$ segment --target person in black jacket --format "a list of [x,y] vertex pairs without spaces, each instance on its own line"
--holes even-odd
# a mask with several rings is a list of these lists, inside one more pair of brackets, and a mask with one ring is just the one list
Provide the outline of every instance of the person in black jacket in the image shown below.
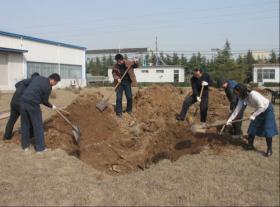
[[3,138],[4,140],[8,140],[12,138],[12,134],[14,126],[17,120],[20,115],[20,99],[24,91],[28,86],[33,78],[40,75],[38,74],[40,73],[33,73],[30,78],[22,80],[16,83],[15,86],[16,90],[11,100],[10,105],[10,116],[6,126],[5,131]]
[[46,106],[55,110],[56,106],[49,103],[49,97],[53,86],[55,86],[60,80],[60,76],[55,73],[46,78],[47,77],[38,76],[34,78],[24,92],[21,98],[20,104],[21,110],[21,125],[22,135],[21,142],[22,148],[26,151],[28,151],[30,144],[30,132],[29,128],[32,127],[34,132],[35,142],[35,149],[37,152],[41,152],[45,150],[44,131],[43,126],[42,113],[40,109],[40,104],[44,104]]
[[[234,87],[238,84],[236,81],[232,80],[226,80],[226,79],[222,77],[217,82],[217,84],[219,88],[223,88],[227,97],[229,102],[230,102],[229,115],[230,116],[235,109],[237,105],[239,100],[237,95],[234,92]],[[242,138],[242,122],[237,122],[232,124],[232,129],[233,129],[231,133],[233,138],[237,139],[238,138]],[[242,119],[243,117],[243,113],[246,107],[246,105],[244,105],[240,111],[236,119]]]
[[[190,106],[198,101],[200,104],[200,122],[205,123],[207,119],[208,103],[208,87],[209,83],[211,86],[212,82],[212,81],[209,75],[208,74],[203,72],[201,68],[196,68],[194,71],[193,77],[191,78],[192,94],[191,96],[187,96],[184,101],[183,104],[180,114],[176,114],[176,119],[179,121],[184,121],[188,110]],[[204,85],[204,89],[201,97],[200,99],[200,94],[202,87]]]

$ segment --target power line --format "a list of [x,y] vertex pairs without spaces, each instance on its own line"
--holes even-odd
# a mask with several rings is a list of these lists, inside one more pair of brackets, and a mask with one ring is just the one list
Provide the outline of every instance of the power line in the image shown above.
[[[210,9],[209,8],[201,9],[195,9],[182,11],[166,12],[161,12],[153,13],[142,15],[138,15],[122,17],[114,18],[105,18],[89,20],[87,20],[91,22],[96,21],[100,22],[103,21],[109,21],[113,20],[113,21],[125,19],[125,20],[129,20],[137,18],[148,17],[166,15],[170,14],[171,15],[178,14],[193,13],[202,12],[206,12],[218,10],[231,9],[241,9],[245,7],[249,7],[261,5],[266,5],[275,4],[277,1],[274,2],[270,0],[269,1],[265,1],[261,3],[249,4],[243,4],[235,6],[222,7]],[[50,27],[60,26],[67,25],[73,25],[73,22],[67,22],[69,23],[64,23],[54,24],[44,25],[40,24],[40,25],[29,26],[24,26],[22,27],[24,30],[35,29]],[[75,23],[78,24],[84,23],[87,21],[79,21]],[[19,28],[21,28],[17,26],[17,30]]]
[[[194,21],[201,19],[206,19],[218,17],[230,17],[238,15],[238,16],[243,15],[260,14],[260,12],[265,12],[267,11],[272,12],[277,11],[279,10],[272,10],[268,9],[270,10],[266,10],[251,12],[241,12],[232,14],[223,15],[207,16],[193,17],[189,17],[177,19],[172,19],[168,20],[173,22],[173,21],[177,22],[181,21],[185,21],[187,19],[194,18],[196,18],[191,20]],[[68,33],[75,32],[84,32],[85,30],[81,28],[77,29],[65,30],[57,30],[53,31],[43,32],[36,33],[36,35],[47,35],[45,34],[55,35],[57,36],[62,35],[65,33],[70,34]],[[130,24],[126,24],[126,26],[133,26],[145,24],[145,25],[153,23],[162,23],[166,24],[167,21],[160,20],[156,20],[152,21],[149,20],[148,22],[144,21],[144,22],[135,23],[135,22]],[[123,25],[121,24],[116,24],[112,25],[108,25],[97,27],[90,27],[87,29],[93,29],[113,27],[119,27]],[[50,33],[54,33],[55,34],[50,34]]]
[[269,17],[253,18],[247,18],[224,21],[206,22],[187,24],[181,25],[183,24],[177,25],[169,25],[163,26],[143,27],[135,29],[123,30],[114,30],[110,31],[98,32],[90,33],[82,35],[64,35],[64,37],[74,37],[78,38],[88,36],[94,36],[100,34],[109,34],[116,33],[131,32],[147,30],[147,31],[163,29],[178,28],[178,27],[182,28],[188,26],[208,25],[209,25],[225,23],[236,23],[241,22],[255,20],[253,21],[260,20],[266,20],[274,18],[279,18],[279,16],[267,16]]

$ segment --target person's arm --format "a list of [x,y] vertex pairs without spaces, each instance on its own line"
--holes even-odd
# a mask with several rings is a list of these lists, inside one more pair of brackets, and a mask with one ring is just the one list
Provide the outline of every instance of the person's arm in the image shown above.
[[231,89],[227,89],[227,96],[230,103],[230,110],[233,110],[236,105],[236,104],[238,100],[237,96],[235,95],[233,90]]
[[264,101],[267,100],[263,97],[262,96],[262,95],[257,93],[253,93],[251,99],[252,97],[252,100],[256,103],[257,107],[256,111],[251,115],[255,117],[262,113],[266,110],[268,106],[267,102]]
[[234,111],[228,119],[227,122],[227,124],[231,124],[229,123],[232,122],[236,117],[239,113],[243,107],[244,103],[243,101],[239,100],[237,106]]
[[42,100],[42,104],[50,108],[54,107],[53,106],[53,105],[49,103],[49,97],[51,93],[51,88],[49,89],[47,89],[43,96]]
[[116,66],[117,65],[113,65],[112,71],[113,79],[116,81],[122,77],[119,76],[118,69]]
[[199,95],[196,83],[194,79],[195,78],[191,78],[191,83],[193,94],[195,97],[198,97]]

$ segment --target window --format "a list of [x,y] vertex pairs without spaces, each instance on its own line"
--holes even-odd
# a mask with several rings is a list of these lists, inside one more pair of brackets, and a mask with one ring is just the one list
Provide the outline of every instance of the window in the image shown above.
[[164,73],[164,70],[156,70],[156,73]]
[[267,69],[263,70],[263,79],[275,79],[275,70],[273,69]]
[[45,63],[31,62],[27,62],[27,77],[31,77],[31,76],[34,72],[38,72],[41,75],[47,77],[53,73],[58,73],[59,66],[58,64],[50,63]]
[[27,62],[27,76],[30,77],[34,72],[38,72],[41,75],[47,77],[53,73],[59,73],[59,68],[60,70],[60,74],[62,79],[81,79],[82,77],[82,66],[80,65],[70,65],[64,64],[46,63],[31,62]]
[[82,66],[78,65],[71,65],[61,64],[60,67],[60,73],[62,78],[67,79],[81,79],[82,77]]
[[174,74],[179,74],[179,70],[174,70]]
[[149,70],[141,70],[142,73],[149,73]]

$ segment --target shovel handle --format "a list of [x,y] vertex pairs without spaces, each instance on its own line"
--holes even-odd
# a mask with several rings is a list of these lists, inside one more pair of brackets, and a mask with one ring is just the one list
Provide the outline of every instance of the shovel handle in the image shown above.
[[69,124],[73,129],[75,129],[74,125],[63,115],[60,111],[56,109],[55,111]]
[[118,82],[114,88],[114,89],[111,93],[106,100],[109,100],[111,96],[115,93],[116,89],[117,89],[124,77],[127,73],[130,68],[127,68],[123,75],[122,76],[120,80],[122,80],[119,82]]
[[[199,96],[201,100],[201,98],[204,90],[204,86],[203,84],[201,91],[200,92],[200,96]],[[198,108],[198,104],[195,110],[194,116],[198,115],[197,114]],[[199,104],[200,106],[200,103]]]
[[[243,121],[246,121],[250,119],[248,118],[243,118],[245,119],[241,119],[235,120],[229,123],[235,123]],[[223,132],[226,126],[226,124],[224,124],[220,132],[219,131],[220,136]]]

